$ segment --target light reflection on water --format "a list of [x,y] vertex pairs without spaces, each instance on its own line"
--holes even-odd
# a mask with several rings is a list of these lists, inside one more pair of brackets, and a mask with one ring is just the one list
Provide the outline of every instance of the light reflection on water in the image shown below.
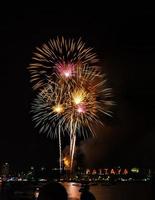
[[[152,192],[155,188],[154,186],[152,187],[153,186],[149,183],[139,183],[133,182],[135,183],[119,183],[115,185],[106,186],[100,185],[94,185],[90,186],[90,192],[92,192],[96,199],[97,200],[150,200],[151,198]],[[79,192],[81,185],[82,184],[65,182],[66,183],[62,183],[68,192],[69,200],[79,200],[80,198],[81,192]],[[20,190],[22,189],[18,188],[19,191],[22,191]],[[0,188],[1,190],[1,186]]]
[[[98,185],[90,186],[90,192],[92,192],[95,196],[96,200],[147,200],[151,199],[151,189],[150,184],[138,183],[127,183],[125,184],[118,184],[110,186],[106,186]],[[78,200],[80,199],[80,195],[81,193],[79,192],[80,186],[80,184],[74,183],[66,183],[68,182],[64,183],[63,184],[67,190],[69,197],[70,200]]]
[[68,193],[69,199],[72,200],[70,199],[79,200],[80,199],[80,195],[81,193],[79,191],[81,185],[77,183],[70,183],[66,182],[63,184],[66,189]]

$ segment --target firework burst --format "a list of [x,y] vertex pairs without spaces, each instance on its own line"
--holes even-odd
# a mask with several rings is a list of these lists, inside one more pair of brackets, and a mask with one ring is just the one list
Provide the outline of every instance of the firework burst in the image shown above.
[[87,48],[85,44],[85,42],[84,44],[80,38],[78,41],[71,39],[66,40],[62,37],[61,39],[59,38],[51,40],[46,44],[44,44],[40,47],[41,48],[37,47],[34,53],[32,58],[32,62],[29,67],[29,69],[31,76],[31,82],[33,82],[33,88],[35,89],[39,89],[45,86],[45,85],[51,77],[54,78],[54,76],[62,77],[67,78],[71,78],[74,73],[74,68],[78,63],[82,64],[86,64],[90,66],[95,66],[98,61],[96,54],[93,52],[92,48]]
[[40,92],[35,99],[32,104],[32,111],[33,115],[32,120],[35,121],[36,127],[39,126],[40,128],[40,133],[45,133],[52,138],[56,138],[58,136],[57,133],[58,126],[59,124],[62,128],[63,127],[64,119],[64,113],[66,104],[65,99],[67,99],[67,93],[64,92],[64,88],[61,87],[57,84],[53,82],[50,82],[50,84]]
[[99,123],[103,125],[102,121],[99,119],[101,114],[112,117],[110,107],[113,105],[111,89],[107,87],[107,82],[105,74],[102,73],[99,66],[97,66],[97,57],[95,53],[93,53],[91,48],[86,48],[81,39],[76,42],[75,40],[66,40],[62,37],[61,39],[51,40],[46,44],[45,44],[34,53],[33,62],[29,68],[31,75],[31,80],[34,84],[34,89],[40,89],[40,91],[32,105],[33,121],[35,121],[36,126],[40,127],[40,132],[46,133],[53,138],[58,137],[59,139],[60,163],[60,170],[61,168],[61,135],[69,134],[70,138],[70,166],[72,169],[76,140],[77,135],[87,137],[87,130],[94,135],[93,126],[94,123],[98,124]]

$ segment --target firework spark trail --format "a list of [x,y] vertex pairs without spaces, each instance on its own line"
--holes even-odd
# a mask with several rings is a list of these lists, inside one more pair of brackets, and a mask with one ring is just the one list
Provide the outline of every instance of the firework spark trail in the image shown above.
[[108,109],[113,105],[111,89],[107,87],[107,82],[105,74],[101,73],[100,67],[97,64],[98,60],[96,55],[91,48],[86,48],[81,39],[76,42],[75,40],[66,40],[62,37],[61,39],[51,40],[47,44],[43,44],[42,48],[37,48],[37,50],[34,54],[33,61],[29,68],[31,75],[31,80],[34,84],[34,89],[40,89],[40,91],[32,106],[33,118],[37,126],[40,126],[40,132],[45,132],[52,137],[58,137],[59,141],[59,156],[60,170],[62,158],[61,155],[61,134],[68,131],[70,138],[70,150],[71,168],[72,170],[77,135],[83,135],[85,139],[87,136],[86,126],[93,136],[94,134],[91,124],[103,124],[98,114],[106,115],[111,117],[113,113]]
[[62,169],[62,154],[61,141],[61,128],[59,124],[58,128],[58,132],[59,142],[59,161],[60,173]]
[[72,153],[72,145],[73,139],[72,141],[73,133],[73,118],[71,114],[70,119],[70,156]]
[[75,122],[74,129],[71,129],[74,131],[70,133],[71,135],[71,140],[70,151],[71,165],[70,163],[71,170],[73,167],[73,163],[75,150],[76,138],[76,129],[77,127]]
[[73,161],[75,149],[76,137],[76,133],[77,125],[76,121],[74,125],[73,123],[73,119],[71,115],[70,128],[70,158],[71,162],[70,166],[71,170],[73,166]]

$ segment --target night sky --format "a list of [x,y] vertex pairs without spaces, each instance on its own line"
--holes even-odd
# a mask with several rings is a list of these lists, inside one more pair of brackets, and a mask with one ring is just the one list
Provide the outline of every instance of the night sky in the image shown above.
[[[31,165],[40,166],[44,165],[52,168],[58,165],[58,144],[57,140],[54,141],[44,135],[39,135],[38,130],[34,128],[31,120],[30,109],[32,100],[34,96],[30,82],[30,77],[27,68],[31,60],[33,50],[38,46],[52,38],[58,36],[62,36],[78,38],[81,37],[88,46],[93,48],[103,62],[103,70],[107,75],[109,86],[113,88],[113,92],[116,105],[113,109],[113,119],[106,119],[105,128],[96,130],[97,135],[97,139],[90,139],[85,142],[79,143],[79,148],[84,155],[86,162],[88,166],[120,165],[125,166],[139,166],[154,167],[155,159],[155,116],[155,28],[155,17],[153,11],[147,8],[140,10],[134,9],[113,10],[104,8],[103,12],[96,10],[86,12],[82,10],[76,13],[74,9],[63,10],[59,11],[55,8],[51,9],[25,9],[5,13],[1,17],[0,34],[1,32],[0,54],[1,58],[0,67],[1,109],[0,150],[0,163],[8,161],[13,168],[20,168]],[[64,142],[63,147],[68,144]]]

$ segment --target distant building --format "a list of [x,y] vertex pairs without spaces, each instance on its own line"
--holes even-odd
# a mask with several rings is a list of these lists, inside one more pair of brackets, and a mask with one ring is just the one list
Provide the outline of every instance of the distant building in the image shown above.
[[3,165],[2,163],[1,170],[1,176],[7,177],[9,174],[9,164],[8,163],[4,163]]

